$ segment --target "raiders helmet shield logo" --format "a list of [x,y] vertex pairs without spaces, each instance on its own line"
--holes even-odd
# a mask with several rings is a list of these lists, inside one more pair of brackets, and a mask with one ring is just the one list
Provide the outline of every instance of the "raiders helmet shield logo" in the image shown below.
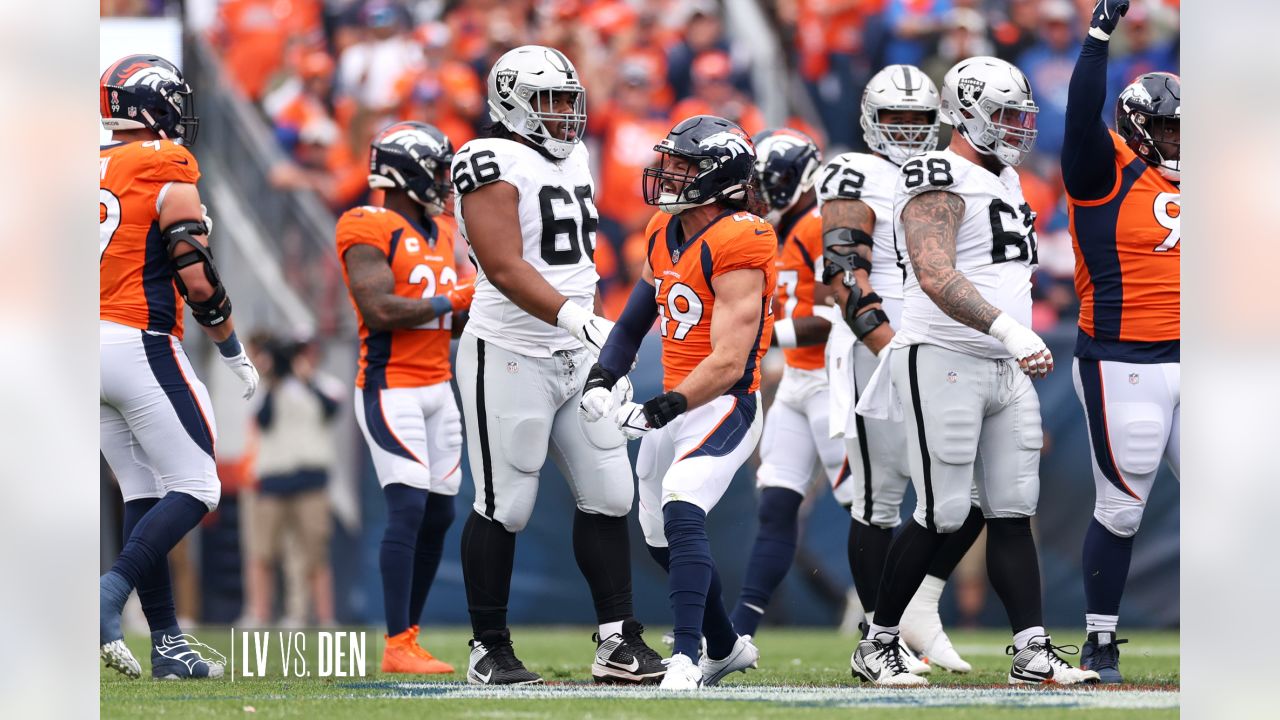
[[971,107],[980,99],[982,92],[985,87],[985,82],[974,78],[963,78],[958,81],[957,88],[957,96],[961,105],[965,107]]
[[517,75],[517,71],[508,69],[498,71],[495,80],[497,92],[500,98],[507,99],[512,93]]

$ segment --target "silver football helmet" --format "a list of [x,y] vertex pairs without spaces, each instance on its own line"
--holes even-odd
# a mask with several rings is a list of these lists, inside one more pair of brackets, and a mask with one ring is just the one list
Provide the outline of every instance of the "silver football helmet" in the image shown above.
[[1016,66],[997,58],[981,56],[962,60],[950,69],[944,78],[941,90],[941,106],[943,120],[954,126],[976,151],[984,155],[993,155],[1007,166],[1018,166],[1031,151],[1035,144],[1037,108],[1028,79]]
[[[864,133],[864,141],[871,150],[886,157],[899,166],[912,156],[936,149],[938,140],[940,96],[932,80],[917,68],[911,65],[900,64],[887,66],[870,79],[864,91],[861,103],[861,123]],[[930,114],[930,122],[925,125],[881,122],[880,113],[886,111],[924,111]]]
[[[494,64],[487,79],[489,113],[492,120],[501,123],[509,130],[525,138],[558,159],[566,158],[580,141],[586,126],[586,92],[573,65],[564,54],[553,48],[536,45],[526,45],[509,50]],[[566,113],[554,112],[553,95],[566,92],[572,96],[572,109]],[[545,126],[548,121],[566,123],[560,136],[553,136]]]

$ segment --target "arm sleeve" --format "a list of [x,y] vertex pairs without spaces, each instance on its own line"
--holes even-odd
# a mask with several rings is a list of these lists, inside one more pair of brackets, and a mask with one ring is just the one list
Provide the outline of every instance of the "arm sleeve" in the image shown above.
[[1101,112],[1106,102],[1108,43],[1090,36],[1085,39],[1069,85],[1061,160],[1064,184],[1071,197],[1083,200],[1097,199],[1106,196],[1115,183],[1115,149]]
[[605,345],[601,351],[599,361],[603,368],[619,378],[629,373],[641,343],[657,317],[656,292],[654,286],[643,279],[636,283],[619,319],[610,333]]

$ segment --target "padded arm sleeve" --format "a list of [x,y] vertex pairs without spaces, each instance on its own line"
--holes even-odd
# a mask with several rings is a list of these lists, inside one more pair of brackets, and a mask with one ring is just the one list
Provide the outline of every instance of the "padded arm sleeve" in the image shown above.
[[657,317],[656,291],[653,285],[641,280],[636,283],[619,319],[610,333],[607,341],[600,354],[599,361],[601,366],[619,378],[628,374],[636,357],[641,343]]
[[1064,183],[1069,194],[1075,199],[1088,200],[1105,197],[1115,184],[1115,149],[1102,115],[1106,99],[1108,43],[1090,36],[1085,39],[1070,80],[1065,120],[1065,128],[1061,159]]

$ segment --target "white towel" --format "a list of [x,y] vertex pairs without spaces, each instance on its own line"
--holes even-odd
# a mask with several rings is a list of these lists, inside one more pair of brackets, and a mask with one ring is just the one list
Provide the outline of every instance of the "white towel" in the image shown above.
[[832,326],[827,342],[825,354],[829,388],[829,438],[845,437],[856,438],[856,423],[851,422],[853,391],[853,348],[857,340],[851,330],[840,316],[838,308],[822,306],[814,308],[814,314],[829,320]]

